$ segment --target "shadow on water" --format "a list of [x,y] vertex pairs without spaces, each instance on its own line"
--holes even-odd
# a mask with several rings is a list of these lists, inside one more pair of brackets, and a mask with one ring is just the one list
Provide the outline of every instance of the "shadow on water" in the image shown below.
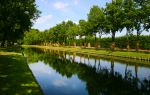
[[32,75],[32,74],[29,69],[26,62],[26,58],[22,57],[18,55],[0,55],[0,95],[42,95],[41,90],[40,92],[39,87],[35,81]]
[[[40,61],[43,62],[54,70],[62,76],[66,76],[68,79],[76,75],[81,81],[85,82],[86,88],[85,90],[87,91],[88,95],[150,95],[150,72],[145,72],[148,73],[147,76],[138,76],[138,72],[142,73],[143,72],[137,70],[142,68],[146,69],[146,67],[148,71],[150,71],[150,67],[141,65],[122,62],[116,62],[115,60],[111,59],[110,60],[96,57],[92,57],[88,55],[81,54],[81,55],[74,53],[69,53],[58,51],[40,49],[36,49],[31,48],[23,50],[28,59],[28,62],[32,64]],[[119,69],[121,68],[117,67],[116,68],[116,64],[118,66],[123,65],[124,67],[119,71],[115,68]],[[66,94],[61,94],[64,95]]]

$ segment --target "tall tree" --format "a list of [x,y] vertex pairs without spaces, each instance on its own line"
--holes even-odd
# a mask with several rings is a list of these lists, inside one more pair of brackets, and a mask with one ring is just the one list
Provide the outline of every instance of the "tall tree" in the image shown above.
[[15,41],[23,36],[24,32],[27,30],[29,30],[32,25],[33,21],[34,20],[38,17],[40,12],[39,11],[38,9],[37,11],[37,7],[35,3],[35,0],[0,0],[0,32],[3,36],[1,46],[4,46],[6,40],[9,41],[10,41],[10,40],[14,42]]
[[148,29],[150,25],[149,26],[150,16],[150,10],[149,12],[150,8],[149,10],[150,6],[150,0],[134,0],[136,3],[136,14],[134,22],[135,29],[137,33],[137,37],[136,50],[137,52],[139,50],[140,42],[139,43],[139,38],[141,34],[145,29],[148,30]]
[[108,33],[109,31],[112,35],[112,41],[111,50],[114,50],[115,46],[115,35],[117,31],[122,31],[123,28],[122,23],[122,18],[123,14],[122,11],[123,13],[122,8],[122,4],[123,4],[122,0],[114,0],[110,3],[108,3],[107,2],[105,11],[107,22],[107,24],[106,29]]
[[81,40],[82,36],[84,36],[85,38],[84,45],[86,48],[86,39],[87,33],[88,35],[87,28],[87,22],[84,20],[80,20],[79,23],[79,36]]
[[134,29],[134,18],[136,15],[135,4],[133,0],[124,0],[123,5],[123,10],[124,14],[123,12],[124,16],[123,14],[123,20],[122,25],[126,28],[127,32],[126,31],[127,41],[127,49],[128,51],[130,47],[129,42],[129,36],[128,38],[129,34],[131,34]]
[[90,10],[89,14],[88,15],[88,21],[90,26],[89,27],[91,34],[94,34],[95,36],[95,47],[97,47],[97,44],[96,35],[99,31],[100,27],[100,21],[102,14],[102,12],[100,8],[98,7],[100,6],[94,5]]

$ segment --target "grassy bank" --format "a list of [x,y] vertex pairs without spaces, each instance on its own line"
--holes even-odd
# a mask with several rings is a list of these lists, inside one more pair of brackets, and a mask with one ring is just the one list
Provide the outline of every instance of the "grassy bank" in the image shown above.
[[36,82],[27,64],[27,59],[20,54],[22,53],[18,53],[11,51],[14,49],[5,49],[0,48],[0,95],[42,95],[42,93],[40,89],[38,84]]
[[31,45],[23,45],[23,47],[32,47],[41,48],[50,49],[64,51],[76,52],[81,53],[86,53],[94,55],[97,55],[110,56],[122,58],[126,58],[131,59],[141,60],[150,61],[150,53],[138,52],[131,52],[119,51],[115,51],[113,52],[109,50],[102,50],[90,49],[78,48],[74,48],[60,47],[43,46]]

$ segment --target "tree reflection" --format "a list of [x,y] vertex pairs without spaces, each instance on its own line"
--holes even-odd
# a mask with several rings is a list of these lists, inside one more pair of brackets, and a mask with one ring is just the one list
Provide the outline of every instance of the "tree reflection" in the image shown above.
[[[110,60],[111,66],[111,70],[109,70],[106,68],[102,68],[101,65],[101,61],[99,58],[97,62],[96,58],[94,61],[95,62],[93,67],[89,61],[89,55],[87,56],[88,62],[87,64],[83,64],[81,60],[84,58],[85,61],[85,56],[81,55],[80,58],[79,62],[76,62],[76,53],[69,53],[58,51],[48,50],[44,51],[41,49],[33,49],[29,48],[31,49],[25,49],[25,53],[30,62],[28,63],[33,63],[35,62],[42,61],[46,64],[47,64],[51,67],[57,72],[63,76],[67,76],[65,77],[70,78],[73,76],[71,75],[77,75],[79,79],[85,82],[86,82],[86,88],[89,94],[90,95],[150,95],[150,78],[146,78],[143,80],[139,80],[137,74],[137,66],[135,66],[135,71],[136,77],[133,77],[132,72],[128,71],[128,64],[126,64],[125,70],[125,74],[124,78],[119,72],[114,72],[114,67],[115,63],[114,59],[112,59]],[[73,54],[73,59],[71,59],[71,57]],[[68,55],[68,59],[67,57]]]

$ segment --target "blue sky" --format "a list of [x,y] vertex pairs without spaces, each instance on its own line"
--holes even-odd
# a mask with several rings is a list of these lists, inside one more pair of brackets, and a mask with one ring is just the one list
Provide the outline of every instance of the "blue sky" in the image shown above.
[[104,7],[106,3],[106,2],[110,2],[112,0],[36,0],[36,4],[37,4],[39,10],[42,12],[40,16],[34,24],[33,28],[38,28],[36,29],[43,30],[48,29],[63,21],[71,20],[76,23],[81,19],[85,19],[85,20],[87,19],[87,15],[90,9],[93,5],[97,5],[101,7]]
[[[43,13],[41,13],[39,18],[36,21],[32,27],[38,29],[42,31],[46,29],[49,29],[57,24],[62,22],[63,21],[71,20],[76,23],[78,23],[79,20],[82,19],[86,20],[87,19],[87,15],[89,12],[90,8],[94,5],[98,5],[100,7],[105,7],[105,5],[107,2],[111,2],[113,0],[36,0],[36,5],[37,3],[38,9]],[[123,32],[119,33],[119,32],[115,35],[117,36],[121,36],[126,34],[126,30],[124,28]],[[149,34],[148,32],[144,32],[141,34]],[[112,35],[108,35],[106,36],[110,36]],[[134,33],[135,35],[135,32]]]

